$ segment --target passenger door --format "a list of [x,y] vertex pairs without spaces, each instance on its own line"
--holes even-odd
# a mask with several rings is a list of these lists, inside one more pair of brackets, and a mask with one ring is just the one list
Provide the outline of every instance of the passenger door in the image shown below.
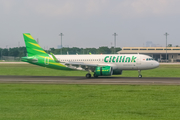
[[136,65],[138,69],[139,68],[141,64],[141,58],[139,54],[136,61]]

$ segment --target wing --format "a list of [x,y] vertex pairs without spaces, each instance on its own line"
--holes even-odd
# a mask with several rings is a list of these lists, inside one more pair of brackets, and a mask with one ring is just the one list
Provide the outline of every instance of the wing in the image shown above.
[[63,64],[67,65],[69,68],[72,68],[80,70],[91,70],[93,73],[94,71],[95,70],[97,66],[100,66],[97,64],[89,64],[81,62],[67,62]]

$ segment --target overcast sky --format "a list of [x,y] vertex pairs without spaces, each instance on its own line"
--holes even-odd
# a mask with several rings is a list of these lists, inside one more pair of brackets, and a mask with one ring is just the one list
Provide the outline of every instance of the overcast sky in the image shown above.
[[60,45],[60,38],[59,34],[62,32],[64,34],[63,39],[63,47],[80,47],[84,48],[89,47],[95,47],[106,46],[110,47],[112,43],[114,46],[114,38],[112,34],[115,32],[118,34],[117,39],[117,47],[138,46],[143,46],[147,41],[151,41],[155,44],[158,44],[165,47],[165,32],[169,33],[168,39],[168,43],[175,45],[180,45],[180,6],[180,0],[0,0],[0,48],[11,47],[17,47],[19,41],[21,46],[25,46],[23,38],[22,33],[30,33],[35,39],[39,38],[40,46],[47,49],[53,47],[57,48],[57,45]]

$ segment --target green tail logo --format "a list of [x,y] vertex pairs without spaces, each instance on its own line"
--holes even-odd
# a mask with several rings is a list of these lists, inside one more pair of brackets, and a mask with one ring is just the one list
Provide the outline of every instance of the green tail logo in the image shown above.
[[51,58],[50,55],[45,52],[38,44],[34,38],[28,33],[24,33],[24,35],[23,33],[24,39],[26,46],[28,56],[26,57],[22,57],[21,60],[25,62],[29,62],[29,63],[38,65],[47,67],[51,68],[62,69],[67,69],[66,66],[60,63],[59,62],[52,53],[51,55],[53,56]]

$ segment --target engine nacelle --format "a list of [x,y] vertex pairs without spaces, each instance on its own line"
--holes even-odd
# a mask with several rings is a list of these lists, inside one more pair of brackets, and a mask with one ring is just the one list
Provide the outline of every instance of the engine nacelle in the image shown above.
[[96,67],[95,72],[94,73],[98,76],[111,76],[113,74],[113,70],[111,66],[104,66],[102,67]]
[[117,70],[113,70],[113,75],[121,75],[122,74],[122,70],[116,69]]

